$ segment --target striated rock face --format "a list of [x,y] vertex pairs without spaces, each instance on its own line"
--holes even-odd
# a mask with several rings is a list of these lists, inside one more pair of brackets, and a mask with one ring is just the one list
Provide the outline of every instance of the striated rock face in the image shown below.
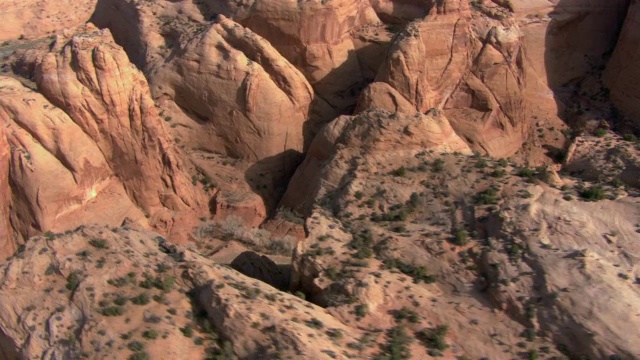
[[10,148],[7,140],[7,136],[3,133],[6,131],[3,126],[0,136],[0,239],[4,239],[0,243],[0,258],[3,258],[13,253],[16,249],[17,242],[14,235],[10,222],[11,210],[11,190],[9,180]]
[[185,173],[159,117],[143,74],[131,64],[122,48],[114,43],[107,30],[75,34],[69,42],[43,57],[37,65],[35,75],[39,90],[53,103],[65,111],[97,145],[135,203],[150,215],[162,208],[179,210],[197,206],[199,200]]
[[[470,12],[467,2],[448,1],[433,8],[431,14],[408,25],[405,30],[396,37],[375,81],[385,83],[397,93],[392,94],[388,88],[382,91],[383,85],[372,85],[378,88],[365,91],[358,108],[379,107],[397,111],[404,111],[397,109],[389,109],[389,103],[412,103],[415,111],[424,112],[431,108],[443,109],[456,130],[474,149],[497,156],[506,156],[515,152],[525,139],[525,133],[528,127],[525,118],[524,89],[523,40],[517,25],[508,18],[499,21]],[[405,98],[400,101],[396,100],[398,94]]]
[[55,34],[64,29],[78,26],[88,21],[94,12],[98,0],[83,0],[79,1],[61,0],[46,0],[42,1],[36,0],[21,1],[17,0],[6,0],[0,3],[0,13],[4,15],[4,20],[0,25],[0,41],[11,40],[17,39],[21,36],[28,39],[31,39]]
[[605,81],[611,92],[611,101],[625,114],[629,116],[636,127],[640,124],[640,70],[637,65],[640,61],[640,48],[637,46],[640,41],[640,2],[636,1],[632,1],[627,14],[622,31],[618,39],[616,47],[611,59],[608,64],[605,74]]
[[221,17],[216,23],[190,41],[174,58],[152,75],[155,92],[174,101],[192,120],[188,137],[192,148],[209,150],[252,161],[256,161],[277,155],[285,151],[302,152],[305,144],[305,129],[310,106],[313,100],[313,90],[302,74],[286,60],[264,39],[227,18]]
[[326,193],[319,193],[324,184],[331,184],[327,188],[340,188],[344,180],[343,175],[347,168],[358,167],[357,163],[344,162],[345,158],[360,154],[365,162],[369,156],[391,160],[396,156],[422,152],[426,150],[438,152],[449,151],[470,152],[469,146],[456,134],[446,118],[440,110],[433,110],[425,114],[415,113],[411,115],[399,113],[391,113],[380,110],[370,110],[353,117],[343,116],[326,125],[315,138],[303,162],[296,171],[282,200],[282,205],[307,216],[315,202]]
[[3,195],[7,185],[11,183],[11,224],[13,235],[14,242],[44,231],[61,231],[87,223],[118,225],[127,217],[147,224],[146,216],[150,218],[150,223],[165,232],[170,232],[174,224],[172,211],[200,211],[203,201],[193,186],[158,116],[145,78],[128,60],[123,50],[113,42],[108,31],[96,31],[89,28],[67,41],[61,37],[52,51],[38,59],[35,68],[35,78],[41,95],[28,89],[15,80],[6,77],[1,80],[0,118],[6,143],[1,154],[9,154],[7,178],[3,179]]
[[[99,147],[66,113],[53,105],[40,94],[30,90],[12,78],[0,78],[0,117],[5,135],[2,140],[6,142],[5,153],[9,155],[3,163],[8,171],[1,173],[7,177],[1,180],[6,190],[4,194],[10,194],[3,203],[11,209],[10,213],[3,213],[2,223],[10,222],[11,226],[3,240],[3,247],[12,248],[26,238],[45,231],[61,231],[79,226],[85,223],[96,222],[117,226],[126,217],[141,219],[145,218],[128,197],[122,184],[114,174]],[[3,257],[13,253],[5,252]]]
[[318,0],[299,2],[285,0],[269,1],[252,1],[243,2],[231,1],[209,1],[204,4],[205,14],[223,14],[235,20],[266,39],[288,60],[303,72],[318,93],[333,106],[344,111],[354,104],[360,89],[370,80],[366,67],[359,63],[374,60],[366,58],[365,47],[380,47],[384,50],[384,45],[377,42],[359,42],[355,30],[366,25],[377,24],[379,20],[369,2],[365,0],[348,0],[326,1]]

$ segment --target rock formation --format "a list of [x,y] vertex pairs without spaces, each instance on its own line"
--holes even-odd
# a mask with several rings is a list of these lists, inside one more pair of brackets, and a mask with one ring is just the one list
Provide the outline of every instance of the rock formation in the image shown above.
[[632,1],[626,16],[620,37],[618,38],[616,47],[611,59],[607,65],[607,69],[605,75],[605,81],[611,92],[611,101],[625,114],[631,117],[631,122],[637,127],[640,122],[640,71],[637,65],[640,60],[640,50],[637,45],[640,40],[640,4],[636,1]]
[[640,359],[634,328],[640,328],[640,248],[637,243],[640,149],[636,125],[640,118],[638,76],[638,0],[249,0],[161,1],[123,0],[66,2],[6,0],[0,6],[7,18],[0,31],[0,80],[0,358],[182,359],[318,359],[541,358]]
[[364,42],[354,33],[363,26],[378,24],[379,20],[369,2],[365,0],[312,1],[298,2],[278,1],[257,1],[239,2],[233,1],[214,1],[205,3],[205,15],[224,14],[268,40],[279,52],[305,75],[319,95],[334,107],[344,111],[354,104],[360,89],[371,79],[366,67],[360,63],[376,59],[366,59],[367,54],[360,54],[367,47],[385,47],[377,42]]
[[7,182],[12,188],[11,219],[14,239],[23,239],[44,231],[61,231],[91,222],[118,225],[127,217],[146,223],[145,216],[149,218],[151,224],[169,233],[174,225],[172,211],[199,211],[203,200],[192,184],[158,116],[145,78],[128,60],[123,50],[113,42],[108,32],[89,29],[85,32],[75,35],[68,41],[62,36],[49,53],[37,59],[35,78],[40,94],[32,91],[11,78],[3,78],[0,112],[10,156]]
[[[282,206],[290,208],[306,216],[314,205],[314,201],[323,201],[322,196],[329,196],[330,189],[320,193],[323,186],[332,189],[341,189],[349,177],[343,178],[345,169],[358,167],[358,162],[344,161],[358,153],[366,163],[369,156],[391,161],[397,156],[428,151],[442,152],[453,151],[469,153],[470,149],[454,131],[442,112],[435,109],[426,114],[415,113],[411,115],[399,113],[391,113],[380,110],[370,110],[353,117],[343,116],[326,125],[315,138],[304,161],[294,175],[282,200]],[[332,201],[330,197],[324,200]]]
[[304,150],[304,130],[313,98],[313,91],[305,78],[266,41],[259,36],[228,19],[222,17],[208,29],[195,37],[169,62],[152,75],[155,92],[174,101],[192,120],[189,147],[204,149],[255,162],[288,151],[300,153]]

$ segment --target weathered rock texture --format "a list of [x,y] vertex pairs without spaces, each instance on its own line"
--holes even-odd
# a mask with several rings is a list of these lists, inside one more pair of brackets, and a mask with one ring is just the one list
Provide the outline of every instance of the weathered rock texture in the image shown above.
[[343,177],[346,168],[358,167],[357,163],[343,161],[358,153],[365,162],[368,157],[373,156],[387,159],[425,151],[445,152],[449,151],[470,152],[468,145],[456,134],[446,118],[440,110],[433,110],[425,114],[415,113],[411,115],[399,113],[391,113],[381,110],[370,110],[353,117],[343,116],[326,125],[315,138],[303,162],[297,170],[292,179],[282,201],[282,205],[307,216],[316,201],[323,201],[322,197],[333,188],[340,188],[347,179]]
[[[365,91],[360,107],[379,107],[394,111],[405,111],[407,101],[414,106],[414,111],[424,112],[431,108],[443,109],[454,128],[473,148],[497,156],[510,155],[518,149],[525,139],[525,134],[528,127],[525,117],[524,89],[523,40],[517,25],[508,19],[500,21],[476,14],[477,10],[471,11],[466,1],[449,1],[438,6],[433,5],[431,13],[423,19],[412,22],[396,37],[375,80],[389,86],[375,84],[376,88]],[[400,107],[389,108],[389,101],[404,104]],[[405,98],[399,101],[394,99],[400,96]]]
[[203,4],[205,14],[225,14],[268,40],[282,55],[303,72],[319,94],[333,106],[343,110],[353,105],[361,88],[369,81],[366,67],[361,66],[359,53],[367,47],[376,47],[382,45],[376,42],[362,42],[357,41],[354,31],[363,26],[380,22],[368,0],[309,1],[299,2],[285,0],[269,1],[252,1],[243,2],[229,1],[210,1]]
[[174,58],[152,75],[155,92],[174,101],[191,119],[189,138],[190,147],[223,153],[233,157],[254,161],[261,160],[288,151],[302,153],[304,146],[304,130],[313,98],[313,90],[302,74],[278,53],[266,40],[228,19],[221,17],[216,23],[190,41]]
[[[53,105],[40,94],[30,90],[14,79],[1,78],[0,117],[3,123],[5,145],[3,150],[11,157],[5,159],[8,171],[1,173],[5,176],[2,183],[11,195],[4,204],[10,209],[10,214],[4,213],[3,223],[10,221],[11,225],[6,237],[2,237],[3,246],[14,247],[26,238],[45,231],[61,231],[87,223],[95,222],[117,225],[127,216],[136,219],[144,218],[128,197],[121,183],[114,175],[107,161],[96,144],[65,112]],[[8,251],[3,257],[12,254]]]
[[640,2],[636,1],[632,1],[627,14],[624,25],[611,60],[609,61],[605,75],[605,81],[611,92],[611,99],[615,105],[631,118],[636,127],[640,126],[640,69],[638,65],[640,62],[640,48],[638,45],[640,42]]
[[[194,252],[166,242],[157,234],[140,230],[92,226],[66,233],[30,239],[25,248],[9,261],[0,265],[0,354],[6,360],[30,358],[78,358],[84,356],[96,359],[128,358],[133,355],[159,359],[219,357],[224,359],[271,358],[277,357],[293,358],[302,353],[313,359],[332,359],[325,351],[346,352],[356,358],[357,352],[347,347],[347,343],[356,342],[362,332],[338,321],[324,309],[218,264]],[[339,331],[344,338],[335,343],[330,336],[307,324],[317,324],[326,330]]]
[[122,182],[130,197],[149,215],[162,208],[178,210],[196,206],[199,199],[191,186],[159,117],[143,74],[131,64],[122,48],[114,43],[108,31],[75,34],[69,43],[44,57],[38,64],[35,75],[39,90],[53,103],[61,108],[93,139],[104,155],[114,172]]
[[87,27],[86,31],[75,35],[68,41],[61,37],[50,52],[37,60],[35,79],[41,94],[32,91],[11,78],[3,78],[0,114],[6,139],[10,154],[8,177],[4,180],[12,185],[11,222],[15,239],[22,239],[44,231],[60,231],[86,223],[120,224],[126,216],[146,223],[145,215],[150,219],[150,223],[163,231],[170,232],[174,224],[173,211],[198,211],[203,202],[188,176],[158,116],[144,76],[128,60],[122,48],[114,43],[108,31],[97,31]]

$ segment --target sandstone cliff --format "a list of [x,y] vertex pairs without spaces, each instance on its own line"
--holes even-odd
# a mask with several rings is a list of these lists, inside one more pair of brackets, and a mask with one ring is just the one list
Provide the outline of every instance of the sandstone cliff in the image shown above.
[[640,41],[640,3],[637,1],[632,1],[630,6],[619,38],[618,38],[616,47],[611,59],[607,65],[607,69],[605,75],[605,81],[611,92],[611,99],[616,106],[631,118],[631,122],[637,127],[640,121],[640,71],[637,64],[640,62],[640,48],[637,46]]
[[113,42],[108,31],[87,29],[68,40],[61,36],[52,51],[36,59],[35,78],[40,94],[32,91],[11,78],[3,78],[0,112],[10,156],[8,176],[5,183],[12,184],[11,219],[14,238],[21,239],[46,231],[60,231],[89,222],[117,225],[127,217],[151,224],[168,233],[174,227],[173,211],[200,211],[203,200],[193,185],[158,116],[145,78],[128,60],[123,50]]

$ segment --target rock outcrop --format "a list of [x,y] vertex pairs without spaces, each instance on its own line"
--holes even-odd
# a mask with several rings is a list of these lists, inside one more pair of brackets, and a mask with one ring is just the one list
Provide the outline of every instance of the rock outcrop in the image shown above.
[[637,65],[640,61],[640,48],[637,46],[640,41],[640,3],[637,1],[632,1],[630,6],[619,38],[614,52],[605,72],[605,82],[610,89],[611,100],[623,113],[631,118],[631,122],[637,127],[640,126],[640,70]]
[[[291,184],[285,203],[305,185],[315,197],[298,200],[297,204],[310,204],[306,223],[307,239],[297,247],[293,262],[292,285],[306,293],[308,298],[347,320],[356,311],[366,312],[358,322],[363,326],[390,326],[402,323],[421,340],[421,319],[429,319],[430,324],[446,323],[452,346],[439,348],[445,357],[468,355],[500,358],[511,352],[527,354],[551,353],[555,348],[570,357],[605,358],[613,357],[634,358],[640,354],[640,349],[626,329],[637,327],[638,302],[640,292],[637,285],[640,266],[637,239],[637,202],[634,197],[638,182],[627,182],[637,171],[637,150],[631,142],[607,136],[605,145],[594,146],[598,139],[582,140],[566,169],[579,179],[560,177],[551,169],[531,169],[480,155],[470,156],[455,152],[443,153],[416,146],[405,134],[413,132],[397,119],[376,132],[375,119],[368,119],[369,126],[359,128],[355,119],[341,128],[339,119],[321,132]],[[423,358],[420,348],[411,347],[413,358]],[[499,327],[484,333],[486,322]],[[486,338],[500,334],[498,343]],[[630,187],[627,192],[620,186],[626,182]],[[430,304],[424,307],[420,298]]]
[[[438,6],[432,3],[431,13],[423,19],[412,22],[396,37],[375,81],[385,83],[400,95],[414,106],[414,111],[424,112],[431,108],[443,109],[456,131],[476,150],[499,156],[507,156],[515,152],[525,140],[528,126],[525,116],[524,89],[523,40],[517,24],[507,18],[501,21],[493,20],[486,16],[476,14],[477,10],[470,10],[467,2],[448,1]],[[388,102],[398,102],[389,98],[389,91],[367,90],[361,101],[367,103],[362,108],[366,106],[388,108]]]
[[344,174],[349,169],[358,169],[358,162],[346,161],[358,153],[366,163],[368,156],[391,161],[396,157],[428,151],[440,152],[457,151],[469,154],[470,148],[455,132],[441,111],[434,109],[426,114],[416,113],[412,114],[392,113],[382,110],[370,110],[353,117],[343,116],[326,125],[315,138],[303,162],[295,173],[283,198],[281,205],[306,216],[310,213],[316,201],[333,201],[329,198],[320,200],[334,189],[341,189],[350,176]]
[[268,40],[279,52],[305,75],[319,95],[330,104],[343,112],[353,106],[361,88],[372,79],[360,62],[374,61],[358,54],[368,47],[381,47],[384,52],[384,44],[375,41],[359,42],[355,31],[364,26],[378,24],[379,20],[368,0],[347,0],[327,1],[317,0],[301,2],[283,1],[209,1],[203,6],[205,15],[224,14]]
[[169,234],[174,226],[173,211],[200,211],[204,202],[196,187],[191,184],[185,168],[159,118],[144,76],[129,62],[125,53],[111,38],[109,32],[88,28],[70,39],[60,37],[52,51],[36,59],[35,78],[39,90],[44,96],[25,87],[14,79],[2,78],[0,116],[6,141],[3,152],[10,151],[9,169],[2,185],[11,184],[11,220],[13,236],[5,238],[20,241],[41,232],[66,230],[87,223],[118,225],[127,217],[152,225]]
[[36,68],[35,78],[39,89],[51,102],[65,111],[97,145],[134,202],[149,215],[153,215],[160,209],[182,210],[197,207],[200,200],[176,153],[172,142],[164,128],[150,94],[148,85],[142,73],[130,63],[123,49],[114,43],[107,30],[75,34],[67,44],[62,44],[40,60]]
[[222,17],[208,29],[194,38],[164,66],[151,74],[154,92],[162,95],[163,101],[171,100],[190,117],[191,121],[188,126],[192,132],[184,136],[189,139],[189,148],[204,149],[255,162],[287,151],[302,153],[305,143],[305,127],[309,126],[307,119],[314,95],[311,87],[302,74],[286,60],[264,39],[229,19]]
[[[2,183],[11,195],[2,203],[10,209],[10,213],[3,213],[3,224],[10,221],[11,225],[6,237],[2,236],[3,247],[14,248],[27,238],[46,231],[62,231],[92,222],[117,226],[127,217],[144,221],[144,216],[131,201],[121,183],[114,174],[105,157],[91,137],[63,111],[50,103],[47,99],[11,78],[1,78],[0,117],[3,123],[5,151],[10,157],[4,159],[7,167]],[[12,252],[5,252],[2,257],[10,256]]]
[[[345,345],[357,341],[362,331],[339,322],[327,311],[212,261],[192,251],[169,243],[155,233],[127,228],[108,228],[90,225],[65,234],[55,234],[30,239],[22,250],[7,262],[0,265],[0,294],[3,300],[0,306],[0,354],[3,359],[86,357],[97,359],[130,358],[168,359],[217,357],[225,359],[252,358],[296,357],[302,354],[314,359],[330,359],[332,354],[347,352],[354,358],[358,353]],[[340,334],[339,342],[332,337],[332,333]]]

